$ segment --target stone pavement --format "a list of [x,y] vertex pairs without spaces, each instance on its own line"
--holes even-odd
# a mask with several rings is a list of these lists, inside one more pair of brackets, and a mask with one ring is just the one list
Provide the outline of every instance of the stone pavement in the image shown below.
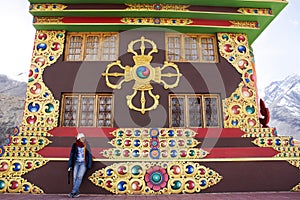
[[[300,199],[300,193],[294,192],[256,192],[252,193],[211,193],[191,194],[169,195],[150,195],[146,196],[140,195],[109,195],[83,194],[77,199],[83,199],[87,200],[91,199],[104,200],[199,200],[256,200],[254,199],[261,200],[279,200],[294,199],[292,200]],[[65,194],[46,194],[42,195],[20,194],[0,194],[0,200],[36,200],[51,199],[55,200],[60,199],[64,200],[71,199]]]

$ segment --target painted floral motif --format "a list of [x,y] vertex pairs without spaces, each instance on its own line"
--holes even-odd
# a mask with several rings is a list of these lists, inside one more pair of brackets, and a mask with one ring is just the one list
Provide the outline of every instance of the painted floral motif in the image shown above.
[[145,179],[147,186],[155,191],[159,191],[161,189],[166,187],[168,179],[168,175],[165,169],[158,166],[155,166],[147,170],[144,180]]

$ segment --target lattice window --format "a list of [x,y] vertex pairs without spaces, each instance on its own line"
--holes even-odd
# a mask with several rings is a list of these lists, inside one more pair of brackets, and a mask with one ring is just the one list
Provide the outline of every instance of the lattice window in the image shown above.
[[198,52],[197,37],[185,37],[184,39],[184,43],[185,47],[184,45],[185,55],[185,59],[191,61],[197,61],[198,59]]
[[98,36],[87,36],[85,50],[85,60],[90,61],[95,61],[100,60],[100,47],[99,49],[100,41],[100,37]]
[[181,45],[181,41],[180,37],[173,36],[169,36],[167,41],[169,42],[167,43],[168,49],[168,59],[171,60],[178,61],[182,58],[180,58],[181,52],[181,48],[180,50]]
[[98,97],[98,101],[99,109],[97,115],[97,126],[106,127],[111,127],[112,125],[112,98],[109,96],[100,96],[102,97]]
[[116,60],[118,56],[118,33],[106,33],[102,32],[92,33],[74,33],[70,32],[72,33],[68,33],[67,38],[65,56],[65,60],[70,61],[109,61]]
[[67,60],[72,61],[77,61],[82,60],[83,44],[83,37],[81,36],[71,36],[69,39],[69,49],[67,56]]
[[103,37],[102,50],[102,60],[109,61],[118,59],[117,58],[117,56],[115,52],[117,52],[117,39],[118,39],[116,35],[106,35]]
[[173,127],[221,127],[221,108],[219,95],[209,94],[211,95],[201,95],[199,94],[195,95],[191,95],[187,94],[185,95],[170,95],[170,126]]
[[86,94],[65,94],[63,96],[63,100],[61,112],[61,126],[76,127],[112,127],[113,119],[113,100],[112,95],[100,94],[92,95]]
[[214,35],[204,35],[194,34],[196,35],[188,34],[181,34],[168,33],[166,36],[166,48],[167,46],[166,56],[169,61],[186,62],[218,62],[217,51],[217,47],[216,40]]
[[202,60],[205,61],[210,61],[212,62],[216,60],[216,48],[214,44],[214,38],[212,37],[201,37],[201,46],[202,54],[201,52]]

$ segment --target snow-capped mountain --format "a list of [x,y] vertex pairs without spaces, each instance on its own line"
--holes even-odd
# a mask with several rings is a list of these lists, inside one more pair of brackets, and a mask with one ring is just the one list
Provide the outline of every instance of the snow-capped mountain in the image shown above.
[[271,119],[269,125],[271,127],[276,127],[279,135],[293,136],[295,139],[300,140],[300,74],[294,74],[285,78],[284,80],[272,82],[269,86],[265,88],[265,94],[264,99],[266,106],[270,109]]
[[1,75],[0,73],[0,94],[6,94],[10,96],[25,97],[26,90],[27,84],[26,82],[17,81],[7,77],[6,75]]

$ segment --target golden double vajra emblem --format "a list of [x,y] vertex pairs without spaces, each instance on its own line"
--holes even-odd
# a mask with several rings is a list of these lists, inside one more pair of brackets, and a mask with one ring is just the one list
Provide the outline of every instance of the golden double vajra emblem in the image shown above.
[[[146,39],[142,36],[141,38],[130,42],[128,46],[128,52],[134,54],[133,59],[135,64],[133,67],[129,66],[123,66],[119,60],[111,63],[106,67],[105,73],[101,73],[105,78],[107,86],[113,89],[121,89],[122,84],[125,82],[135,81],[133,88],[133,92],[131,95],[127,95],[127,104],[129,108],[137,111],[143,114],[147,111],[156,109],[159,104],[159,95],[154,95],[152,92],[153,87],[152,87],[151,83],[155,82],[156,83],[163,84],[164,88],[167,89],[173,88],[178,86],[180,78],[182,75],[179,71],[178,66],[174,63],[165,61],[162,67],[151,67],[152,56],[151,55],[158,52],[156,45],[152,40]],[[140,105],[134,105],[133,100],[138,93],[140,93]],[[116,85],[110,82],[110,77],[116,77],[121,78]],[[150,102],[152,105],[146,105],[146,97],[150,97],[154,100]],[[145,53],[146,49],[146,42],[152,46],[151,50]],[[140,45],[139,51],[134,51],[134,45],[136,48],[136,45]],[[113,72],[112,67],[119,67],[118,72]],[[168,71],[170,72],[163,73],[163,71]],[[146,96],[145,93],[150,94]],[[165,80],[169,78],[169,81]],[[120,70],[124,72],[119,72]]]

